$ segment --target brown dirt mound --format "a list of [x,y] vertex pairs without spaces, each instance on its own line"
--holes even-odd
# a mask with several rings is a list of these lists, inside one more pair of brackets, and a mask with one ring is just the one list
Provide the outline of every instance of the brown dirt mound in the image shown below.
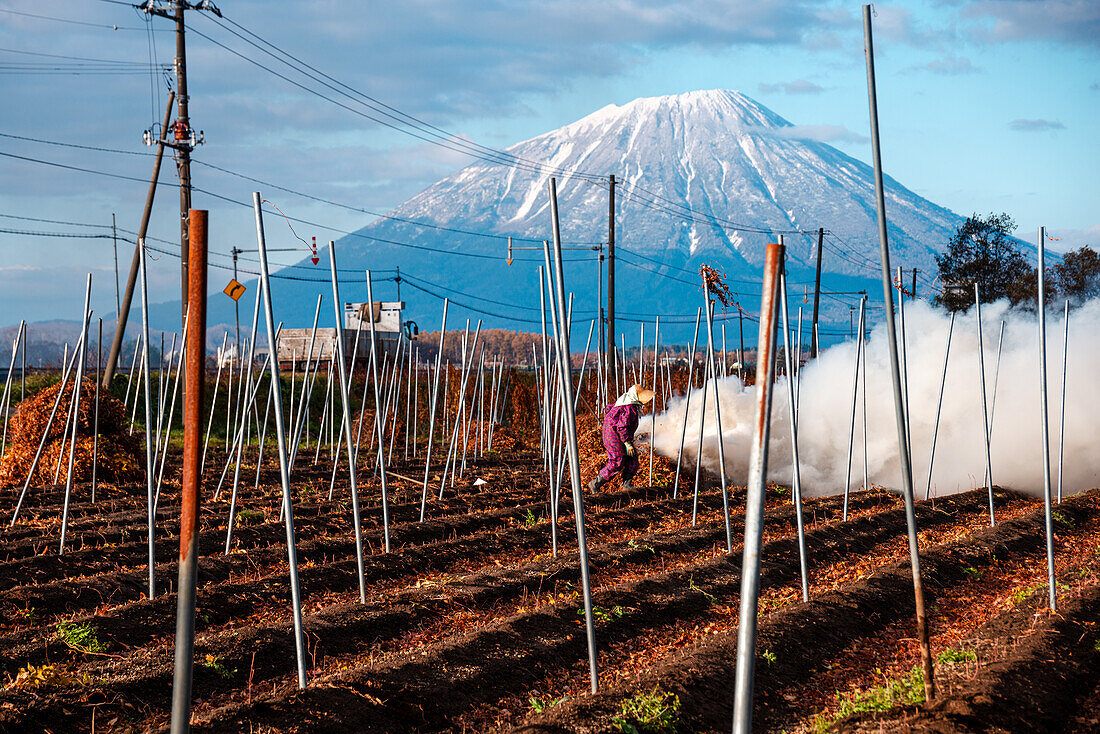
[[[96,481],[118,484],[145,481],[144,456],[139,437],[129,435],[125,426],[124,405],[112,396],[101,392],[98,423],[99,433]],[[16,486],[25,482],[61,385],[53,385],[21,403],[10,421],[7,452],[0,458],[0,486]],[[90,481],[92,473],[95,411],[95,383],[86,377],[82,382],[81,398],[77,413],[77,433],[73,473],[74,481]],[[72,394],[71,387],[62,397],[48,435],[46,444],[31,482],[52,485],[59,456],[62,464],[60,476],[65,476],[70,442],[63,435],[67,414],[71,407]]]

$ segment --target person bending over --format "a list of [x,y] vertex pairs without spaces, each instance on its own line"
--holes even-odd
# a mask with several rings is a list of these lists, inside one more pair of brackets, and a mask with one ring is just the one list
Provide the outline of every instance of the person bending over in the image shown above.
[[633,444],[634,435],[638,425],[643,406],[653,400],[655,393],[635,383],[606,411],[602,427],[602,443],[608,455],[608,461],[588,486],[589,490],[594,492],[604,485],[616,474],[621,472],[622,488],[631,488],[633,479],[639,468],[636,449]]

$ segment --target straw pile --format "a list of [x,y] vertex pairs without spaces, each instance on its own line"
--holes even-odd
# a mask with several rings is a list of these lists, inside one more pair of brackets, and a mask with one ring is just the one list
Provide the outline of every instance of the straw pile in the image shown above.
[[[144,482],[144,454],[139,438],[130,435],[125,427],[124,405],[114,397],[100,392],[97,481],[115,484]],[[16,486],[24,483],[43,435],[53,405],[61,386],[53,385],[21,403],[11,418],[6,452],[0,459],[0,486]],[[59,456],[62,460],[59,481],[63,482],[67,471],[71,432],[63,438],[67,414],[71,407],[72,391],[70,387],[62,397],[49,432],[44,450],[31,480],[34,484],[53,484]],[[92,474],[95,410],[95,383],[90,379],[85,379],[82,385],[80,405],[77,414],[77,432],[73,474],[74,481],[90,481]]]

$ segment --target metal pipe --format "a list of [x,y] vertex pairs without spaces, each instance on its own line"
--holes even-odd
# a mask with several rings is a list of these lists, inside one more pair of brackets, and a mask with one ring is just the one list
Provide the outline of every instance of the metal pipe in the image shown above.
[[983,327],[981,317],[981,306],[979,294],[979,284],[975,282],[974,287],[977,336],[978,368],[980,387],[981,406],[984,429],[983,433],[986,461],[986,472],[985,477],[988,494],[988,501],[991,526],[995,525],[993,483],[991,471],[990,431],[986,393],[984,361]]
[[[654,452],[655,430],[655,420],[657,408],[656,402],[657,392],[658,361],[659,341],[659,330],[660,318],[658,314],[655,319],[654,342],[653,371],[653,385],[654,397],[653,404],[650,409],[651,421],[649,461],[649,485],[653,486]],[[723,342],[725,337],[723,329]]]
[[151,425],[152,417],[149,336],[147,257],[144,239],[139,237],[140,261],[140,282],[143,336],[146,346],[143,355],[145,421],[145,446],[147,481],[147,529],[148,561],[148,599],[155,599],[155,544],[154,532],[155,520],[153,474],[153,447],[151,441]]
[[794,366],[798,359],[792,358],[789,325],[787,284],[784,264],[780,271],[780,305],[784,338],[784,352],[788,375],[787,386],[792,454],[792,470],[793,474],[792,499],[795,509],[803,601],[809,602],[808,567],[802,501],[802,495],[797,434],[797,413],[794,383],[797,379],[797,373]]
[[[297,555],[289,474],[289,463],[283,418],[281,390],[274,389],[275,417],[285,524],[290,575],[298,681],[299,687],[304,688],[307,683],[305,648],[301,614],[301,597],[299,585]],[[261,288],[265,303],[265,318],[270,353],[277,345],[273,314],[273,308],[263,224],[260,193],[254,191],[253,199],[257,233]],[[270,354],[269,362],[272,387],[280,385],[278,355]]]
[[721,409],[717,375],[717,368],[714,352],[713,313],[715,306],[709,295],[709,289],[704,279],[704,295],[707,306],[708,352],[709,377],[714,384],[713,396],[716,420],[716,434],[719,458],[719,474],[728,552],[733,553],[732,530],[730,517],[728,491],[725,471],[724,448],[724,439],[721,415]]
[[[356,480],[356,465],[352,442],[349,391],[349,381],[346,369],[344,347],[343,302],[340,298],[335,251],[335,241],[329,241],[330,267],[336,328],[337,367],[340,384],[340,394],[343,406],[341,430],[346,438],[346,445],[349,463],[349,486],[351,498],[356,549],[357,575],[361,603],[366,603],[366,586],[359,502]],[[373,310],[372,312],[372,332],[373,330]]]
[[184,400],[184,439],[181,498],[180,541],[172,715],[171,727],[173,734],[182,734],[189,729],[192,685],[196,580],[198,551],[200,492],[202,473],[200,454],[201,436],[201,420],[204,404],[206,344],[207,266],[207,211],[191,209],[188,218],[189,231],[188,302],[183,351],[187,354]]
[[78,355],[74,352],[71,358],[66,358],[64,362],[66,366],[60,383],[60,387],[56,396],[35,456],[28,471],[28,474],[16,505],[9,527],[13,526],[18,518],[21,507],[49,436],[50,431],[66,385]]
[[[848,515],[848,508],[851,480],[851,473],[854,449],[855,423],[861,371],[860,367],[864,344],[863,335],[866,300],[866,296],[862,296],[860,303],[859,336],[856,346],[856,352],[853,379],[852,404],[846,478],[845,482],[842,515],[842,520],[846,522]],[[867,380],[865,374],[863,380]]]
[[92,282],[92,276],[90,272],[87,276],[83,323],[78,350],[80,355],[74,380],[73,399],[73,416],[67,475],[60,536],[59,555],[64,553],[65,539],[71,495],[75,453],[79,423],[79,408],[83,376],[86,359],[87,331],[90,315],[90,294]]
[[751,446],[744,525],[743,556],[741,566],[740,602],[735,669],[735,683],[732,731],[736,734],[749,734],[752,730],[752,710],[759,586],[760,556],[762,541],[771,409],[776,360],[774,352],[775,342],[778,278],[785,248],[780,244],[768,244],[764,267],[758,337],[757,370],[753,442]]
[[217,354],[218,365],[215,384],[213,389],[208,426],[206,433],[200,465],[200,476],[204,473],[205,461],[214,418],[223,365],[223,356],[227,342],[228,332],[223,333],[223,340],[221,349]]
[[443,352],[445,343],[447,315],[449,299],[444,297],[442,322],[436,362],[434,382],[429,409],[429,417],[428,436],[425,460],[425,468],[420,515],[420,522],[424,521],[427,501],[431,454],[435,431],[435,423]]
[[934,426],[932,437],[925,500],[929,499],[933,474],[934,458],[943,399],[953,327],[956,314],[953,310],[950,318],[944,353],[943,366],[941,373],[941,382],[937,404]]
[[[102,355],[102,318],[99,317],[96,358],[96,373],[94,403],[93,432],[93,450],[91,492],[91,504],[95,504],[97,481],[98,443],[98,422],[100,398],[100,386]],[[117,295],[117,279],[116,281],[116,297]]]
[[[374,387],[374,395],[376,410],[376,418],[375,422],[377,429],[378,452],[377,456],[381,487],[381,498],[383,522],[383,531],[384,549],[386,553],[390,553],[390,539],[388,497],[386,467],[384,453],[384,441],[382,421],[379,415],[380,397],[379,388],[375,324],[372,310],[369,326],[369,337],[372,345],[371,356],[371,376]],[[373,304],[373,295],[371,279],[371,272],[368,268],[365,272],[368,302]]]
[[[575,416],[572,401],[572,383],[568,372],[569,338],[568,324],[561,319],[556,319],[556,329],[558,345],[559,381],[562,409],[565,415],[566,432],[580,565],[588,650],[591,692],[596,693],[598,689],[597,650],[595,638],[587,539],[585,529],[584,506],[581,484],[581,475]],[[565,303],[564,277],[555,178],[550,178],[549,182],[555,273],[557,313],[560,315]],[[549,270],[550,251],[549,242],[543,241],[544,257]]]
[[1045,227],[1040,227],[1039,232],[1037,277],[1038,281],[1038,298],[1037,302],[1038,320],[1041,432],[1043,467],[1043,492],[1045,519],[1047,563],[1048,569],[1048,589],[1049,607],[1054,612],[1057,608],[1056,585],[1053,550],[1053,533],[1048,413],[1046,361],[1045,243],[1046,239]]
[[[701,306],[697,311],[697,315],[691,349],[688,359],[689,365],[684,406],[684,414],[679,449],[677,453],[677,459],[672,498],[677,498],[681,467],[686,435],[691,395],[693,388],[693,378],[695,354],[697,348],[699,329],[702,312]],[[702,458],[698,455],[697,462]]]
[[879,233],[885,314],[898,435],[902,488],[906,507],[907,527],[914,591],[917,633],[922,661],[926,702],[935,700],[935,686],[920,568],[919,547],[914,508],[913,486],[906,417],[901,390],[901,382],[893,314],[893,298],[890,267],[884,187],[878,125],[877,97],[875,81],[873,41],[870,5],[863,5],[863,18],[868,81],[869,109],[878,229]]
[[1064,436],[1067,374],[1068,352],[1069,323],[1068,319],[1069,313],[1069,301],[1068,298],[1065,302],[1064,323],[1064,333],[1060,411],[1059,434],[1058,472],[1057,489],[1057,502],[1061,503],[1062,499],[1064,444]]

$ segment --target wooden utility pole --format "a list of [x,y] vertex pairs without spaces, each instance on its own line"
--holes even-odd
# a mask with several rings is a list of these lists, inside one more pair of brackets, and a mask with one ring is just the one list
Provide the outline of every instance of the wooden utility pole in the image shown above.
[[616,178],[612,173],[609,178],[609,205],[608,258],[607,327],[606,360],[609,390],[617,362],[615,356],[615,257],[614,253],[615,241],[615,217],[616,211],[615,198]]
[[162,125],[160,138],[158,139],[153,170],[136,242],[127,283],[121,306],[118,311],[116,329],[103,374],[103,390],[108,390],[112,381],[123,342],[133,295],[138,276],[141,259],[141,251],[147,231],[153,203],[159,179],[159,175],[164,151],[174,97],[174,93],[170,91]]
[[917,268],[913,268],[912,283],[911,300],[916,300],[917,296],[917,276],[918,272],[919,272]]
[[816,259],[815,291],[812,317],[810,359],[816,358],[818,351],[818,323],[820,290],[822,266],[823,238],[823,228],[819,228]]
[[174,62],[177,86],[177,120],[174,128],[175,146],[178,153],[178,168],[180,184],[181,297],[181,319],[186,319],[188,305],[189,233],[189,217],[191,199],[190,153],[194,139],[190,128],[188,106],[189,101],[187,83],[184,11],[187,7],[185,0],[174,0],[176,32],[176,56]]

